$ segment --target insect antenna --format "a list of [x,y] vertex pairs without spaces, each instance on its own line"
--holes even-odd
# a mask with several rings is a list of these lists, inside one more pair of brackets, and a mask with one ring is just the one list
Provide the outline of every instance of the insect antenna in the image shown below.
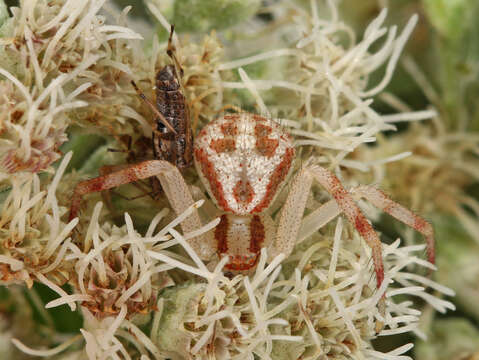
[[[168,56],[173,60],[175,69],[176,75],[178,78],[183,77],[184,73],[184,71],[180,63],[175,54],[176,50],[176,48],[173,44],[172,37],[173,37],[174,29],[174,25],[172,24],[171,26],[170,33],[168,41],[167,52]],[[178,68],[179,70],[179,77],[178,74]]]

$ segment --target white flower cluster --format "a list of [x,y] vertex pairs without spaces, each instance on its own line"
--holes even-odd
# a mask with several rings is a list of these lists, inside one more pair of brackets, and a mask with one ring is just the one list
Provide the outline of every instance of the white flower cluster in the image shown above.
[[[7,20],[10,31],[7,35],[9,40],[2,47],[2,66],[8,67],[0,69],[0,74],[7,78],[0,82],[2,93],[0,104],[2,116],[0,120],[0,171],[10,173],[22,171],[37,172],[47,169],[52,163],[60,157],[59,146],[67,140],[66,129],[71,123],[71,112],[92,104],[79,98],[84,92],[96,90],[102,75],[91,71],[92,65],[104,63],[104,67],[116,67],[108,42],[114,40],[141,39],[139,35],[126,27],[103,25],[104,17],[97,15],[105,1],[48,1],[41,1],[36,3],[23,2],[19,8],[12,8],[13,17]],[[122,71],[127,71],[126,66],[120,66]]]
[[[403,354],[411,348],[412,343],[385,354],[374,350],[369,341],[373,338],[413,331],[420,336],[424,336],[418,328],[420,311],[414,308],[412,301],[396,301],[403,293],[421,298],[440,312],[455,308],[451,303],[428,294],[424,289],[431,288],[446,295],[454,295],[451,291],[425,277],[412,273],[408,269],[412,265],[433,268],[429,263],[417,257],[424,249],[423,245],[399,248],[399,240],[384,249],[386,280],[380,290],[376,291],[370,264],[370,249],[357,239],[344,239],[342,221],[337,222],[334,238],[324,236],[304,244],[288,259],[279,256],[266,266],[267,253],[263,249],[256,272],[250,277],[239,275],[230,280],[221,276],[222,263],[218,264],[213,272],[204,274],[207,283],[187,283],[164,291],[161,311],[155,315],[159,326],[152,329],[152,336],[171,358],[206,357],[246,359],[253,353],[263,358],[288,359],[301,357],[315,359],[329,358],[406,359]],[[386,299],[386,313],[381,315],[377,304],[384,295]],[[376,329],[379,323],[382,329]]]

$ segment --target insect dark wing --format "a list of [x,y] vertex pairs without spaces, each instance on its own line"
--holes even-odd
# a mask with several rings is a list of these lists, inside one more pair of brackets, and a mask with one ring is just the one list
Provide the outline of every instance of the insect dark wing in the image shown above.
[[158,109],[175,130],[177,134],[173,134],[159,121],[157,127],[158,133],[153,142],[158,158],[167,160],[181,169],[188,167],[192,164],[192,137],[186,100],[182,92],[180,83],[174,65],[168,65],[159,71],[156,77],[156,102]]

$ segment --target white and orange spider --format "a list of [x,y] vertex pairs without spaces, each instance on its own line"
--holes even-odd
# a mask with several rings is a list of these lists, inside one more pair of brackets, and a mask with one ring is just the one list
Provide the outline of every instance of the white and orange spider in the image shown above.
[[[267,211],[292,171],[295,153],[291,137],[275,121],[250,113],[226,114],[206,125],[194,140],[194,162],[199,175],[210,196],[218,208],[221,221],[215,228],[200,236],[187,240],[201,259],[210,260],[216,252],[220,257],[229,256],[229,261],[224,267],[231,271],[247,271],[255,267],[261,248],[267,247],[270,260],[281,252],[287,256],[292,252],[299,232],[307,200],[313,181],[317,181],[332,195],[339,209],[354,226],[372,250],[372,254],[378,289],[383,281],[384,277],[381,243],[378,235],[352,198],[363,197],[382,210],[423,234],[426,239],[428,260],[434,264],[434,238],[432,226],[422,218],[390,199],[380,190],[371,186],[363,186],[347,191],[333,173],[318,165],[303,166],[293,179],[286,199],[278,216],[273,220]],[[130,166],[120,171],[79,183],[74,192],[73,202],[77,208],[83,194],[109,189],[124,184],[153,176],[157,176],[174,211],[179,215],[194,203],[188,187],[177,167],[164,160],[151,160]],[[197,211],[183,221],[182,228],[185,233],[199,229],[202,225]],[[318,215],[328,217],[320,207]],[[72,210],[71,217],[76,216],[77,210]]]

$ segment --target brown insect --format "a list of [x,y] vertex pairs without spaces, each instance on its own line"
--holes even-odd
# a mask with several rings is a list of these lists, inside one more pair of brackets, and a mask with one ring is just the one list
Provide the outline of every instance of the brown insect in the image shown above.
[[167,65],[158,72],[156,76],[156,106],[140,91],[134,81],[130,81],[139,95],[152,110],[156,117],[156,127],[153,131],[152,139],[154,156],[156,159],[165,160],[175,165],[182,170],[192,165],[193,138],[187,104],[181,88],[180,78],[182,77],[183,71],[175,55],[172,37],[174,30],[174,26],[172,25],[169,38],[167,52],[176,65]]
[[[152,144],[154,159],[163,160],[175,165],[178,169],[183,170],[191,166],[193,162],[193,138],[188,108],[182,89],[180,80],[183,75],[183,70],[175,55],[175,49],[172,39],[175,27],[172,25],[168,42],[167,53],[173,61],[175,65],[166,65],[156,74],[156,104],[149,100],[132,79],[131,83],[140,97],[150,108],[155,116],[155,127],[152,132]],[[118,167],[112,167],[99,172],[103,175],[93,179],[80,182],[75,189],[69,216],[70,220],[76,217],[80,208],[82,195],[108,189],[140,179],[132,173],[141,169],[142,163],[124,167],[118,171]]]

